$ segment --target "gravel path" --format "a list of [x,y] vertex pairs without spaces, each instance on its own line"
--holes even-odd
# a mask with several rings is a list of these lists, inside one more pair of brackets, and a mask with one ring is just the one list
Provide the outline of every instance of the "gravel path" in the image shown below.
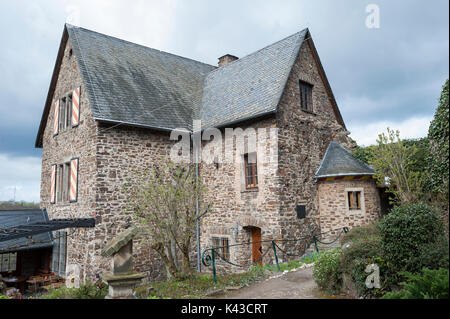
[[312,277],[312,267],[307,268],[302,268],[286,273],[276,275],[268,279],[234,291],[230,291],[210,298],[225,299],[321,299],[326,298],[319,290]]

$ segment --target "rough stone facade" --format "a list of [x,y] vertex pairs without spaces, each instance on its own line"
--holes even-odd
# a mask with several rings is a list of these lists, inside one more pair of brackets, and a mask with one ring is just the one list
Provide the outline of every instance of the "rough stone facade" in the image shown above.
[[[276,117],[255,122],[247,125],[256,129],[263,127],[278,128],[277,141],[271,140],[269,144],[278,148],[278,163],[258,165],[258,174],[259,184],[257,190],[245,190],[242,185],[242,167],[240,162],[220,165],[217,169],[212,165],[202,165],[201,175],[208,188],[206,199],[214,204],[212,211],[202,222],[201,233],[201,247],[212,247],[211,237],[227,237],[230,245],[252,241],[249,227],[261,228],[262,240],[277,239],[294,239],[308,236],[315,232],[320,232],[321,221],[319,215],[319,206],[316,182],[314,176],[330,140],[337,140],[348,147],[352,146],[351,140],[347,137],[348,133],[336,118],[331,101],[310,45],[306,42],[302,47],[287,82]],[[312,95],[313,105],[312,113],[300,109],[299,80],[305,81],[313,85]],[[251,259],[251,245],[230,248],[230,261],[239,264],[248,264]],[[309,239],[296,242],[280,242],[279,245],[290,255],[299,255],[310,245]],[[307,218],[299,220],[296,211],[296,205],[307,205]],[[273,262],[273,253],[268,253],[263,262]],[[218,263],[225,269],[240,270],[225,263]],[[262,244],[262,251],[270,250],[270,242]],[[282,258],[290,260],[290,256],[281,254]],[[238,150],[234,149],[234,157]]]
[[[318,197],[320,216],[321,231],[326,233],[325,238],[333,238],[339,235],[339,231],[332,231],[344,227],[351,227],[366,225],[377,220],[380,216],[380,198],[378,189],[377,189],[375,180],[371,179],[361,180],[350,179],[346,180],[323,181],[318,183]],[[350,210],[348,206],[347,191],[361,191],[361,209],[357,210]]]
[[[287,82],[276,114],[238,125],[243,129],[278,129],[278,136],[270,136],[264,148],[257,151],[258,188],[249,190],[245,189],[242,155],[246,152],[233,147],[227,155],[239,159],[233,162],[205,163],[200,164],[200,175],[206,187],[205,201],[213,203],[211,212],[202,219],[200,239],[202,250],[212,246],[212,237],[223,237],[228,239],[230,244],[251,242],[254,228],[261,228],[261,240],[284,239],[295,239],[332,228],[360,225],[376,218],[379,207],[379,200],[373,181],[346,181],[318,183],[313,179],[329,141],[335,140],[348,147],[352,146],[344,127],[338,121],[332,105],[332,97],[328,91],[311,43],[307,41],[303,44]],[[109,261],[100,255],[102,248],[118,233],[135,223],[130,216],[123,213],[126,209],[127,195],[123,187],[137,169],[159,164],[168,155],[174,142],[169,140],[169,134],[145,129],[107,125],[94,121],[76,61],[71,54],[71,43],[67,42],[52,103],[81,84],[80,125],[53,136],[53,121],[54,109],[50,110],[43,138],[41,190],[41,207],[46,208],[51,218],[84,217],[96,217],[95,229],[68,229],[67,250],[67,265],[80,265],[82,279],[92,279],[95,274],[111,270]],[[50,204],[50,173],[52,164],[60,164],[74,157],[79,157],[78,190],[78,202]],[[136,270],[145,273],[148,278],[157,279],[165,277],[161,262],[154,252],[149,249],[149,238],[136,238],[133,258]],[[345,209],[345,199],[344,192],[346,187],[364,187],[365,211],[364,215],[349,215]],[[312,93],[313,107],[311,112],[300,110],[299,79],[313,85]],[[230,261],[237,264],[247,264],[251,261],[252,249],[250,245],[230,249]],[[310,242],[301,241],[290,245],[280,244],[288,252],[301,254]],[[296,205],[306,205],[306,219],[298,220],[296,212]],[[263,157],[275,149],[278,154],[278,162],[265,162]],[[228,144],[234,140],[222,131],[222,144]],[[235,271],[241,269],[219,262],[221,268]],[[265,264],[273,262],[273,253],[268,253],[264,259]],[[270,242],[262,244],[262,252],[268,251],[271,247]]]
[[[95,217],[96,225],[94,229],[68,229],[67,248],[67,268],[74,264],[81,266],[80,276],[82,280],[95,278],[95,274],[110,270],[110,262],[105,258],[100,256],[100,252],[104,245],[123,229],[133,224],[129,216],[124,215],[126,197],[122,188],[125,181],[133,176],[131,170],[160,161],[170,147],[168,134],[135,128],[118,127],[113,129],[94,121],[86,94],[74,56],[70,54],[71,44],[67,42],[53,98],[52,105],[44,132],[42,158],[41,193],[41,208],[46,208],[50,218],[86,218]],[[79,157],[78,188],[78,200],[72,203],[64,202],[50,203],[51,165],[64,163],[74,157]],[[54,102],[81,84],[80,105],[80,125],[53,136]],[[135,268],[144,273],[150,278],[159,278],[164,275],[160,261],[148,247],[144,238],[137,238],[134,253]]]

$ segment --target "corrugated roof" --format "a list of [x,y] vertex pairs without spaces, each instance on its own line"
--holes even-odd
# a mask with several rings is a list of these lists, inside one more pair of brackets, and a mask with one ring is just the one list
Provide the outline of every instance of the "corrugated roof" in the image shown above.
[[[5,229],[12,228],[17,226],[31,224],[39,222],[48,222],[49,219],[45,211],[37,210],[14,210],[10,211],[0,211],[0,230]],[[31,236],[31,239],[23,237],[16,239],[0,242],[0,253],[11,251],[15,251],[51,247],[53,246],[51,233],[47,232]],[[34,240],[37,243],[29,243]]]
[[315,175],[315,178],[338,176],[367,175],[374,175],[374,169],[368,165],[362,162],[356,158],[352,156],[351,152],[341,145],[335,141],[331,141],[328,146],[324,156],[320,165]]

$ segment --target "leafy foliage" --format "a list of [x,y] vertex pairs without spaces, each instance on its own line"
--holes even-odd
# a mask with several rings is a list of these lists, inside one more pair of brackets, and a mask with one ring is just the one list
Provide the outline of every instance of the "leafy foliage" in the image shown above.
[[361,226],[353,227],[348,233],[344,234],[344,235],[340,241],[342,243],[350,242],[355,242],[364,241],[369,238],[374,237],[380,238],[379,237],[379,231],[376,224],[374,223],[365,226]]
[[[445,244],[444,228],[441,216],[437,214],[434,210],[427,205],[419,203],[420,204],[410,204],[394,207],[389,214],[382,219],[379,223],[380,234],[382,239],[381,244],[384,256],[390,267],[397,272],[402,271],[419,272],[424,266],[439,267],[446,259],[448,264],[448,249],[444,252],[442,248]],[[433,251],[432,255],[429,254]]]
[[[201,201],[204,190],[201,180],[196,180],[195,164],[177,164],[168,160],[164,160],[159,164],[147,170],[140,170],[135,173],[134,180],[125,186],[126,192],[130,194],[128,212],[133,212],[143,229],[152,238],[150,247],[157,252],[166,266],[171,276],[180,277],[190,274],[191,270],[190,260],[196,220],[205,214],[210,208]],[[179,254],[182,258],[181,267],[175,260]],[[199,201],[199,214],[197,218],[196,205],[197,197]]]
[[341,268],[342,272],[349,275],[355,285],[356,291],[358,296],[369,297],[373,297],[380,296],[387,285],[387,276],[381,276],[382,282],[382,289],[370,289],[366,287],[365,281],[368,275],[365,271],[366,267],[370,264],[377,264],[380,268],[380,274],[385,274],[387,270],[386,262],[383,257],[381,246],[381,238],[375,223],[367,226],[356,227],[351,230],[344,239],[346,243],[351,240],[352,244],[348,248],[342,249]]
[[426,170],[418,169],[420,165],[418,158],[419,149],[415,143],[408,143],[401,139],[400,140],[399,131],[394,131],[388,128],[387,135],[384,133],[379,134],[377,141],[378,145],[372,148],[370,154],[369,163],[374,167],[376,180],[380,184],[388,183],[388,191],[394,195],[397,202],[401,202],[406,203],[419,201],[423,199],[423,187],[427,179],[427,175]]
[[40,297],[43,299],[104,299],[108,292],[108,286],[105,284],[98,285],[90,282],[86,282],[83,284],[81,284],[79,288],[71,288],[63,287],[55,289],[51,289],[48,294],[45,294]]
[[437,270],[432,270],[427,268],[423,268],[422,273],[413,273],[405,272],[401,274],[406,277],[406,281],[401,283],[404,288],[397,292],[390,292],[381,297],[384,299],[449,299],[449,269],[441,268]]
[[336,248],[328,251],[321,252],[317,260],[314,265],[313,272],[313,277],[315,281],[319,287],[327,292],[332,294],[336,294],[340,292],[342,287],[342,272],[340,268],[341,248]]
[[433,191],[439,195],[439,199],[445,202],[448,211],[449,199],[449,83],[448,78],[443,87],[436,112],[429,128],[428,135],[430,142],[429,146],[430,154],[428,161],[428,166],[431,177],[431,183]]

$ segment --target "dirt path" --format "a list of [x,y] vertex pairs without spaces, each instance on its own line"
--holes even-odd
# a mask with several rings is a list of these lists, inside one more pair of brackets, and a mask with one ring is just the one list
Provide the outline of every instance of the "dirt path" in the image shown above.
[[312,277],[312,271],[313,267],[309,267],[282,274],[247,287],[242,288],[235,291],[230,291],[218,296],[211,297],[211,298],[224,299],[307,299],[319,299],[326,298],[319,290]]

